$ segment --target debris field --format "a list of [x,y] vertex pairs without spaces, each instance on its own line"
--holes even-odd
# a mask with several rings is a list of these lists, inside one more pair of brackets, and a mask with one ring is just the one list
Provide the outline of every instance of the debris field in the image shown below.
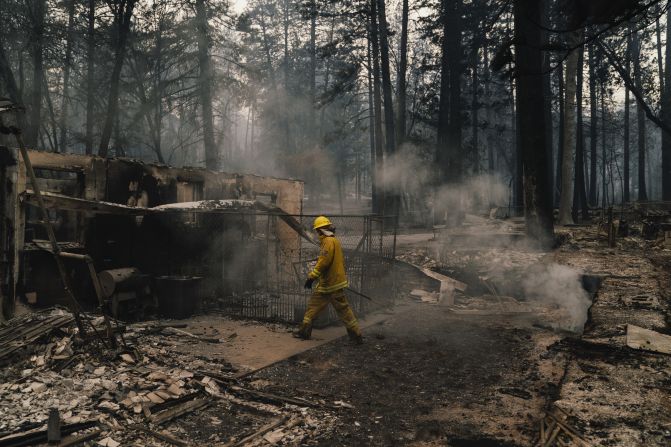
[[[598,226],[567,228],[560,234],[563,242],[555,251],[541,252],[523,245],[479,248],[438,245],[432,234],[399,236],[397,276],[402,274],[401,299],[393,309],[380,312],[364,324],[365,344],[350,345],[341,326],[314,330],[315,342],[292,339],[290,325],[232,319],[214,312],[179,320],[152,320],[134,323],[114,322],[120,343],[116,350],[79,338],[73,317],[62,307],[20,314],[1,330],[0,446],[37,445],[59,438],[53,445],[234,446],[292,445],[527,446],[668,445],[671,441],[670,391],[671,367],[667,300],[671,251],[662,243],[633,236],[617,239],[616,247],[608,248]],[[576,312],[540,289],[532,279],[548,272],[572,284],[579,280],[589,301],[581,328],[575,327]],[[263,337],[288,349],[259,359],[256,350],[269,349]],[[87,314],[92,326],[104,331],[102,318]],[[559,296],[569,295],[569,286],[563,287]],[[543,282],[553,289],[565,284]]]

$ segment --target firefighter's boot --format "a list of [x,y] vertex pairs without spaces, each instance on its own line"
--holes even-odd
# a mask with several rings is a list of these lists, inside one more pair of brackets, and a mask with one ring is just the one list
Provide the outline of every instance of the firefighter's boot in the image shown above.
[[307,324],[303,323],[299,328],[297,331],[293,332],[293,337],[298,338],[305,340],[309,340],[311,338],[312,326],[311,324]]
[[350,342],[354,344],[359,345],[363,344],[363,338],[360,332],[355,332],[357,331],[348,328],[347,331],[349,338]]

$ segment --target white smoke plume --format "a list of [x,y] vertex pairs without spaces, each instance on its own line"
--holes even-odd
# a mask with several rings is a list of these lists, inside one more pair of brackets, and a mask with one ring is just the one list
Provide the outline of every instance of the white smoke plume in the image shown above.
[[561,309],[566,316],[564,320],[556,321],[557,327],[575,332],[581,332],[588,317],[588,312],[591,302],[589,295],[582,285],[581,275],[578,271],[563,265],[553,263],[537,265],[529,270],[523,279],[521,286],[527,300],[556,306]]

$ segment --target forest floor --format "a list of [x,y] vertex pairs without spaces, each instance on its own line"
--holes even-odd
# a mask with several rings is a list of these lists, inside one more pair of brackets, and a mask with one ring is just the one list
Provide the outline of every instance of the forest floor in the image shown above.
[[[541,423],[559,415],[564,429],[550,445],[571,445],[568,430],[594,446],[671,445],[671,356],[630,349],[625,341],[627,323],[668,334],[669,290],[671,251],[661,244],[632,237],[617,239],[617,247],[609,248],[596,226],[559,228],[562,245],[552,252],[539,252],[521,241],[512,227],[477,219],[469,223],[468,231],[436,238],[431,234],[412,232],[398,235],[398,259],[450,276],[467,284],[466,291],[449,291],[450,298],[408,292],[428,287],[420,271],[400,263],[394,277],[402,292],[393,309],[363,319],[365,344],[350,345],[341,326],[315,330],[311,342],[292,339],[289,326],[236,320],[212,313],[181,321],[184,333],[149,322],[128,325],[126,336],[132,356],[105,357],[84,352],[67,327],[36,349],[31,357],[0,370],[0,434],[42,430],[50,408],[58,408],[64,425],[96,419],[100,432],[89,445],[210,445],[439,446],[536,446],[541,436]],[[574,287],[585,273],[601,279],[601,287],[592,296]],[[183,405],[188,408],[181,416],[174,411]]]

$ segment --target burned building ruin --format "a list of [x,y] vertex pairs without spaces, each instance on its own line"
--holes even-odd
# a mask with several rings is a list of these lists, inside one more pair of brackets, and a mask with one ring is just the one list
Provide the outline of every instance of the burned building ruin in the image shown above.
[[[167,317],[184,317],[205,308],[215,308],[227,315],[292,322],[302,313],[307,295],[299,286],[318,250],[307,231],[312,217],[302,215],[303,181],[217,172],[199,168],[177,168],[125,159],[108,159],[92,156],[29,151],[30,156],[60,249],[67,253],[89,257],[98,278],[92,279],[91,268],[75,256],[64,260],[71,279],[73,292],[86,308],[94,309],[96,292],[102,294],[108,312],[118,317],[133,318],[155,311]],[[37,201],[26,174],[25,163],[15,150],[3,146],[0,150],[0,180],[5,190],[0,207],[2,215],[2,311],[5,318],[13,316],[17,299],[39,307],[67,303],[43,225],[36,210]],[[334,219],[348,259],[348,274],[355,293],[350,298],[359,313],[393,302],[394,292],[391,281],[382,281],[394,257],[395,227],[387,221],[371,216],[339,216]]]

